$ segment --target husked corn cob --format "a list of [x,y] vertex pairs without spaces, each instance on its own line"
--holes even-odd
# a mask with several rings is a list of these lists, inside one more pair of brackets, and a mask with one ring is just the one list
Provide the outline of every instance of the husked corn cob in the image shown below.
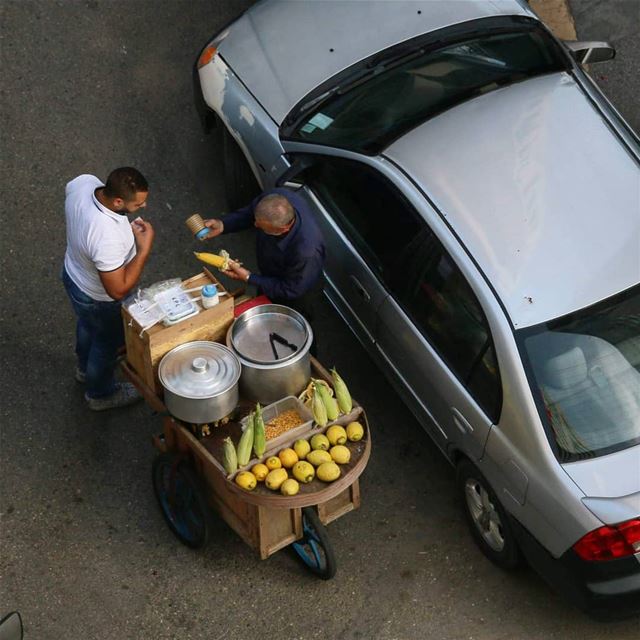
[[229,257],[227,252],[221,251],[220,255],[211,253],[203,252],[193,252],[196,258],[205,263],[213,266],[219,269],[226,269],[228,266],[228,261]]
[[328,421],[334,421],[339,416],[339,409],[337,401],[331,394],[329,388],[325,385],[316,383],[315,387],[318,391],[325,406]]
[[327,411],[324,403],[316,385],[314,385],[313,390],[311,407],[315,422],[322,427],[326,426],[328,422]]
[[254,439],[254,416],[253,411],[249,416],[245,430],[242,435],[237,450],[237,454],[238,464],[241,466],[246,466],[250,460]]
[[266,438],[264,421],[262,416],[262,412],[259,402],[256,406],[254,421],[254,432],[253,447],[256,455],[259,459],[263,455],[266,447]]
[[230,437],[226,437],[223,442],[223,465],[228,475],[232,474],[237,470],[238,464],[236,450],[234,445]]
[[349,391],[346,385],[334,367],[331,371],[331,373],[334,385],[335,396],[339,408],[341,412],[346,414],[350,413],[353,407],[352,399]]

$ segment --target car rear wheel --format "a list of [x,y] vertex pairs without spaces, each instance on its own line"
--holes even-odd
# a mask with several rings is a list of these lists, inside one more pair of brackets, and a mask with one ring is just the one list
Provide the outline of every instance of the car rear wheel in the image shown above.
[[463,502],[465,514],[470,531],[474,540],[484,555],[497,565],[505,569],[513,569],[521,564],[521,556],[509,517],[492,489],[482,474],[471,462],[464,460],[457,467],[457,484]]

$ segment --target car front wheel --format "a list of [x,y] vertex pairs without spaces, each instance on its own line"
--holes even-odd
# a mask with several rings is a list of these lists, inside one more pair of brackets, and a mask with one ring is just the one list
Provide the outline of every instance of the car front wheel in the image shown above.
[[225,189],[227,204],[229,211],[234,211],[249,204],[261,191],[253,173],[241,149],[225,126],[221,124],[223,140],[223,152]]
[[480,471],[468,460],[464,460],[457,466],[457,485],[461,496],[468,525],[473,538],[485,556],[497,565],[505,569],[513,569],[521,564],[521,556],[509,517],[497,498],[494,492]]

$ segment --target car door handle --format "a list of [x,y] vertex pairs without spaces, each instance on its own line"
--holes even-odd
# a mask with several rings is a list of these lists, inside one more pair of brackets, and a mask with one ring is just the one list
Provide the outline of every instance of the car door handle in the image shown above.
[[367,302],[369,302],[371,298],[370,294],[368,292],[355,276],[351,275],[350,278],[352,284],[360,296]]
[[460,431],[464,434],[469,434],[473,433],[474,429],[473,427],[456,408],[452,407],[451,409],[453,417],[454,422]]

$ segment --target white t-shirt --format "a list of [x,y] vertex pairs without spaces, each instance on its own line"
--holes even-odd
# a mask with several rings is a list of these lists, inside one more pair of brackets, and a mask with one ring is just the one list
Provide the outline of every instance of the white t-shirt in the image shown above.
[[64,264],[67,272],[75,284],[92,299],[102,301],[113,301],[103,287],[98,272],[109,272],[128,264],[136,255],[135,241],[130,222],[126,215],[116,213],[103,206],[95,196],[95,189],[105,186],[97,177],[85,174],[78,177],[67,184],[65,206],[67,245]]

